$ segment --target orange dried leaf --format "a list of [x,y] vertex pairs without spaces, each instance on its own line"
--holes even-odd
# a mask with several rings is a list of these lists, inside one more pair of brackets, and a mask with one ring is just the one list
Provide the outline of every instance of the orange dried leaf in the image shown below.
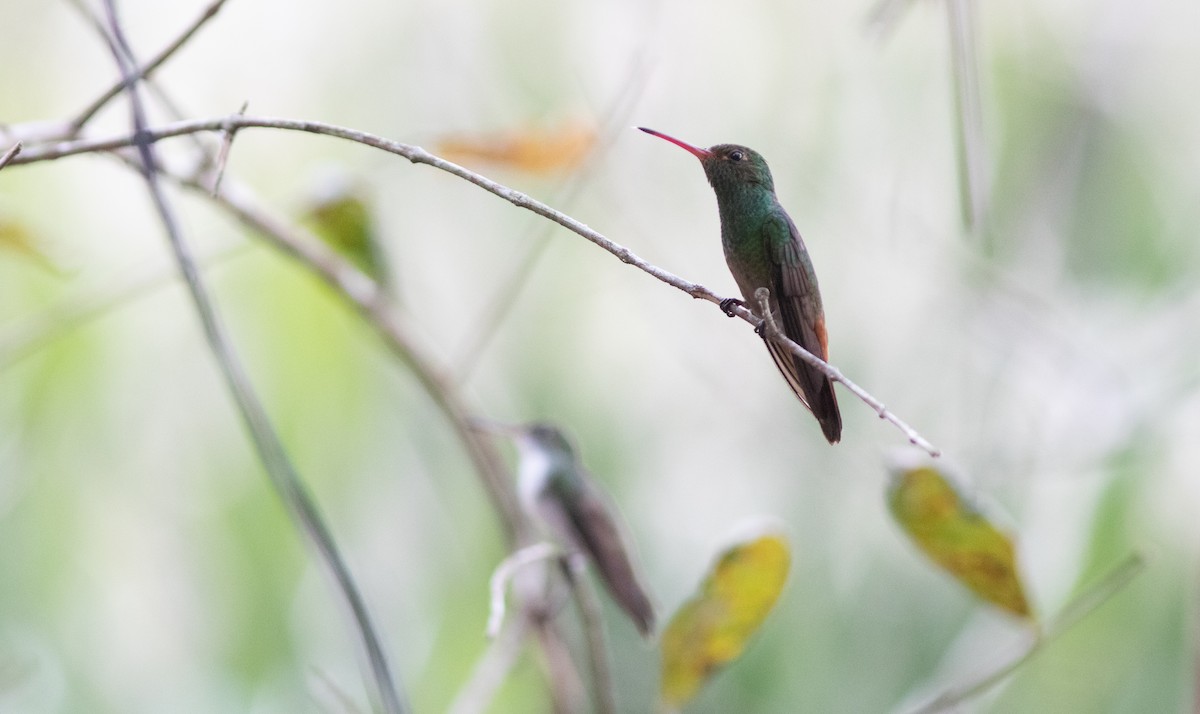
[[889,508],[898,523],[925,554],[979,597],[1025,619],[1033,618],[1016,565],[1014,541],[997,528],[958,492],[954,485],[932,466],[896,470],[888,495]]
[[771,534],[732,546],[721,555],[694,597],[682,605],[672,618],[662,636],[662,665],[661,698],[666,706],[676,709],[686,704],[719,669],[741,655],[749,639],[758,629],[774,605],[784,585],[790,565],[790,551],[787,542],[779,535]]
[[553,131],[534,129],[490,136],[470,137],[451,137],[441,140],[436,146],[436,153],[451,161],[458,163],[486,162],[533,173],[550,173],[575,167],[586,157],[596,141],[596,133],[592,127],[579,123],[571,123]]

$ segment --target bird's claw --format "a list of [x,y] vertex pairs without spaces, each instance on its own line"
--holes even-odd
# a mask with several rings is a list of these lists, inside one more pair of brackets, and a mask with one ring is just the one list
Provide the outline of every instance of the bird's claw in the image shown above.
[[732,318],[736,316],[734,309],[736,307],[746,307],[745,301],[735,298],[727,298],[720,301],[719,307],[724,314],[729,317]]
[[765,339],[766,337],[766,320],[762,318],[757,324],[754,329],[755,334]]

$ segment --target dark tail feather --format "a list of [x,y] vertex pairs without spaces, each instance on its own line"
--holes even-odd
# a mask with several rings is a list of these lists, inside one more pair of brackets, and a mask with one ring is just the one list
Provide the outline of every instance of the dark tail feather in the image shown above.
[[631,580],[623,584],[617,583],[606,583],[617,602],[633,621],[639,632],[644,637],[649,637],[654,633],[655,619],[653,608],[648,598],[635,581]]
[[809,365],[786,348],[772,341],[767,340],[766,345],[779,370],[793,391],[800,400],[813,414],[818,421],[825,437],[830,444],[836,444],[841,440],[842,422],[832,382],[820,371]]
[[609,551],[591,553],[601,579],[617,604],[624,610],[644,637],[648,637],[653,633],[655,622],[653,606],[641,585],[625,553],[616,553]]
[[813,402],[813,414],[817,419],[827,440],[831,444],[839,443],[842,429],[842,421],[832,381],[820,374],[821,382],[822,382],[818,396]]
[[606,498],[590,485],[578,498],[571,502],[567,512],[580,548],[587,554],[612,597],[629,616],[643,636],[648,637],[654,632],[655,618],[653,606],[640,581],[625,546],[626,540],[612,516],[616,511],[609,508]]

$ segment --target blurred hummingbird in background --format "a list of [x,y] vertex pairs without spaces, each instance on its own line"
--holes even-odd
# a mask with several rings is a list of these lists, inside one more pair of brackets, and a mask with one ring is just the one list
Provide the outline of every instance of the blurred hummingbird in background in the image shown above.
[[[727,299],[720,306],[732,318],[732,305],[740,304],[758,314],[762,312],[753,294],[763,286],[770,290],[769,306],[783,334],[826,362],[828,353],[824,314],[815,271],[798,229],[777,198],[768,164],[760,154],[742,145],[722,144],[703,149],[652,129],[637,127],[642,131],[675,144],[698,158],[717,197],[724,254],[728,266],[745,300]],[[773,360],[795,394],[815,416],[830,444],[840,441],[842,422],[832,382],[824,374],[769,338],[765,342]]]
[[491,422],[476,421],[481,428],[511,436],[518,450],[518,490],[522,504],[529,516],[568,554],[580,553],[593,564],[613,598],[632,620],[641,634],[646,637],[653,632],[655,619],[652,605],[640,583],[629,556],[625,541],[613,515],[615,510],[580,462],[573,445],[561,430],[550,424],[504,425]]

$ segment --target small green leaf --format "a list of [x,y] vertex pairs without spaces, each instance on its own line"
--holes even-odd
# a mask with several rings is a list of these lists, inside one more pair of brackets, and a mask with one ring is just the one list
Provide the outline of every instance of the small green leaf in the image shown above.
[[955,486],[936,469],[930,466],[895,470],[888,496],[889,508],[899,524],[925,554],[979,597],[1025,619],[1033,619],[1016,566],[1013,540],[998,529],[957,491]]
[[758,629],[774,605],[785,583],[790,564],[790,549],[781,535],[769,534],[732,546],[721,555],[694,597],[682,605],[672,618],[662,636],[662,666],[661,699],[666,706],[676,710],[685,705],[718,670],[741,655],[749,639]]
[[384,286],[389,285],[389,275],[386,262],[374,228],[372,214],[364,197],[349,187],[340,187],[315,201],[306,213],[306,217],[316,234],[334,249],[372,279]]

